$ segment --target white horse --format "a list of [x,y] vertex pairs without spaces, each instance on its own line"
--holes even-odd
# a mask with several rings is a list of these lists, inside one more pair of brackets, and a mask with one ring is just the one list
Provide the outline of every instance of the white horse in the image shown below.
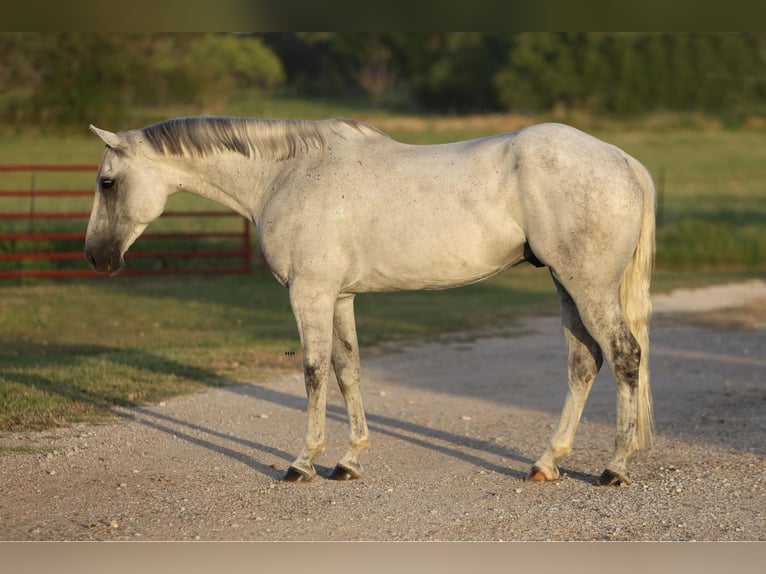
[[548,123],[492,137],[442,145],[405,145],[369,125],[342,119],[313,122],[203,117],[171,120],[137,130],[113,133],[90,126],[105,143],[85,245],[86,258],[95,270],[112,274],[122,268],[124,252],[163,211],[168,196],[187,190],[229,207],[255,223],[263,253],[276,279],[287,288],[300,335],[308,405],[308,428],[303,449],[283,478],[303,482],[317,475],[312,461],[324,450],[327,384],[333,367],[348,411],[351,445],[329,478],[346,479],[361,477],[360,454],[370,445],[359,386],[360,368],[353,304],[356,293],[451,288],[479,281],[525,261],[549,268],[560,298],[562,322],[569,351],[568,392],[560,421],[544,453],[533,466],[527,479],[541,482],[559,478],[558,463],[569,452],[591,385],[605,358],[617,383],[616,449],[598,484],[628,484],[627,461],[634,452],[652,442],[652,420],[648,363],[649,286],[654,256],[654,187],[646,168],[623,151],[571,127]]

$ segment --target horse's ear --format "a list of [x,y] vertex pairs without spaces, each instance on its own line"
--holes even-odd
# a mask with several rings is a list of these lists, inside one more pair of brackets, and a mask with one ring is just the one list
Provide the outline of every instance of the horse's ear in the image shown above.
[[125,147],[124,143],[120,136],[114,133],[99,128],[91,124],[89,127],[90,131],[97,135],[105,144],[111,148],[116,149],[120,149]]

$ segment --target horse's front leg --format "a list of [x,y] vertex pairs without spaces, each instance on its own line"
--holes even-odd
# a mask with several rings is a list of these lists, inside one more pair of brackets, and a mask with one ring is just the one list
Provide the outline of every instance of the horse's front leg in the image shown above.
[[337,295],[330,290],[323,290],[318,286],[305,286],[299,283],[290,285],[290,300],[301,339],[305,384],[308,401],[308,426],[303,450],[291,465],[283,478],[289,481],[309,481],[316,475],[313,460],[324,451],[325,439],[326,395],[330,368],[333,324],[333,311]]
[[328,478],[338,480],[359,479],[362,474],[358,456],[369,447],[369,434],[359,386],[360,382],[360,363],[353,305],[353,295],[340,297],[335,306],[332,352],[332,361],[338,382],[348,413],[350,432],[350,440],[349,449]]

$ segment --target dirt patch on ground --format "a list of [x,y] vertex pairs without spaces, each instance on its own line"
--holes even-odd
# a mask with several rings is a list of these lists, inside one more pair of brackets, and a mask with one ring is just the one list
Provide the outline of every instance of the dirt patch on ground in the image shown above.
[[[763,540],[766,500],[766,310],[763,281],[708,293],[708,303],[690,310],[672,301],[689,301],[690,292],[655,298],[657,312],[652,331],[652,366],[657,435],[655,448],[637,455],[631,466],[633,484],[625,488],[600,488],[593,485],[610,456],[614,421],[614,386],[606,370],[596,380],[572,454],[564,461],[562,481],[534,485],[521,480],[545,445],[562,406],[565,393],[566,351],[559,321],[552,317],[535,318],[510,327],[502,336],[471,333],[408,347],[394,353],[367,353],[363,360],[363,389],[372,435],[372,449],[363,457],[364,479],[342,483],[318,479],[306,485],[283,483],[278,479],[300,448],[305,426],[305,401],[300,373],[291,373],[265,381],[250,381],[146,407],[116,411],[121,422],[100,426],[84,425],[38,433],[13,434],[0,438],[0,445],[40,451],[0,458],[0,539],[12,540]],[[344,452],[347,430],[341,396],[333,387],[328,398],[328,444],[319,469],[326,474]],[[720,303],[735,291],[734,303]]]
[[654,311],[660,321],[665,324],[680,320],[702,325],[733,327],[747,329],[766,329],[766,282],[755,280],[731,285],[721,285],[695,289],[678,289],[670,293],[653,297]]

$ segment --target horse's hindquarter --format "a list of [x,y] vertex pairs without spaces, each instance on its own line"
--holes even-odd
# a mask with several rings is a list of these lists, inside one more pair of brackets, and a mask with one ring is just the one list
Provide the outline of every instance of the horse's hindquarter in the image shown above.
[[571,268],[619,277],[632,254],[638,238],[643,212],[643,197],[640,185],[627,161],[625,153],[611,145],[571,127],[557,124],[541,124],[520,132],[516,142],[516,156],[521,203],[521,218],[526,236],[532,250],[539,259],[555,271]]

